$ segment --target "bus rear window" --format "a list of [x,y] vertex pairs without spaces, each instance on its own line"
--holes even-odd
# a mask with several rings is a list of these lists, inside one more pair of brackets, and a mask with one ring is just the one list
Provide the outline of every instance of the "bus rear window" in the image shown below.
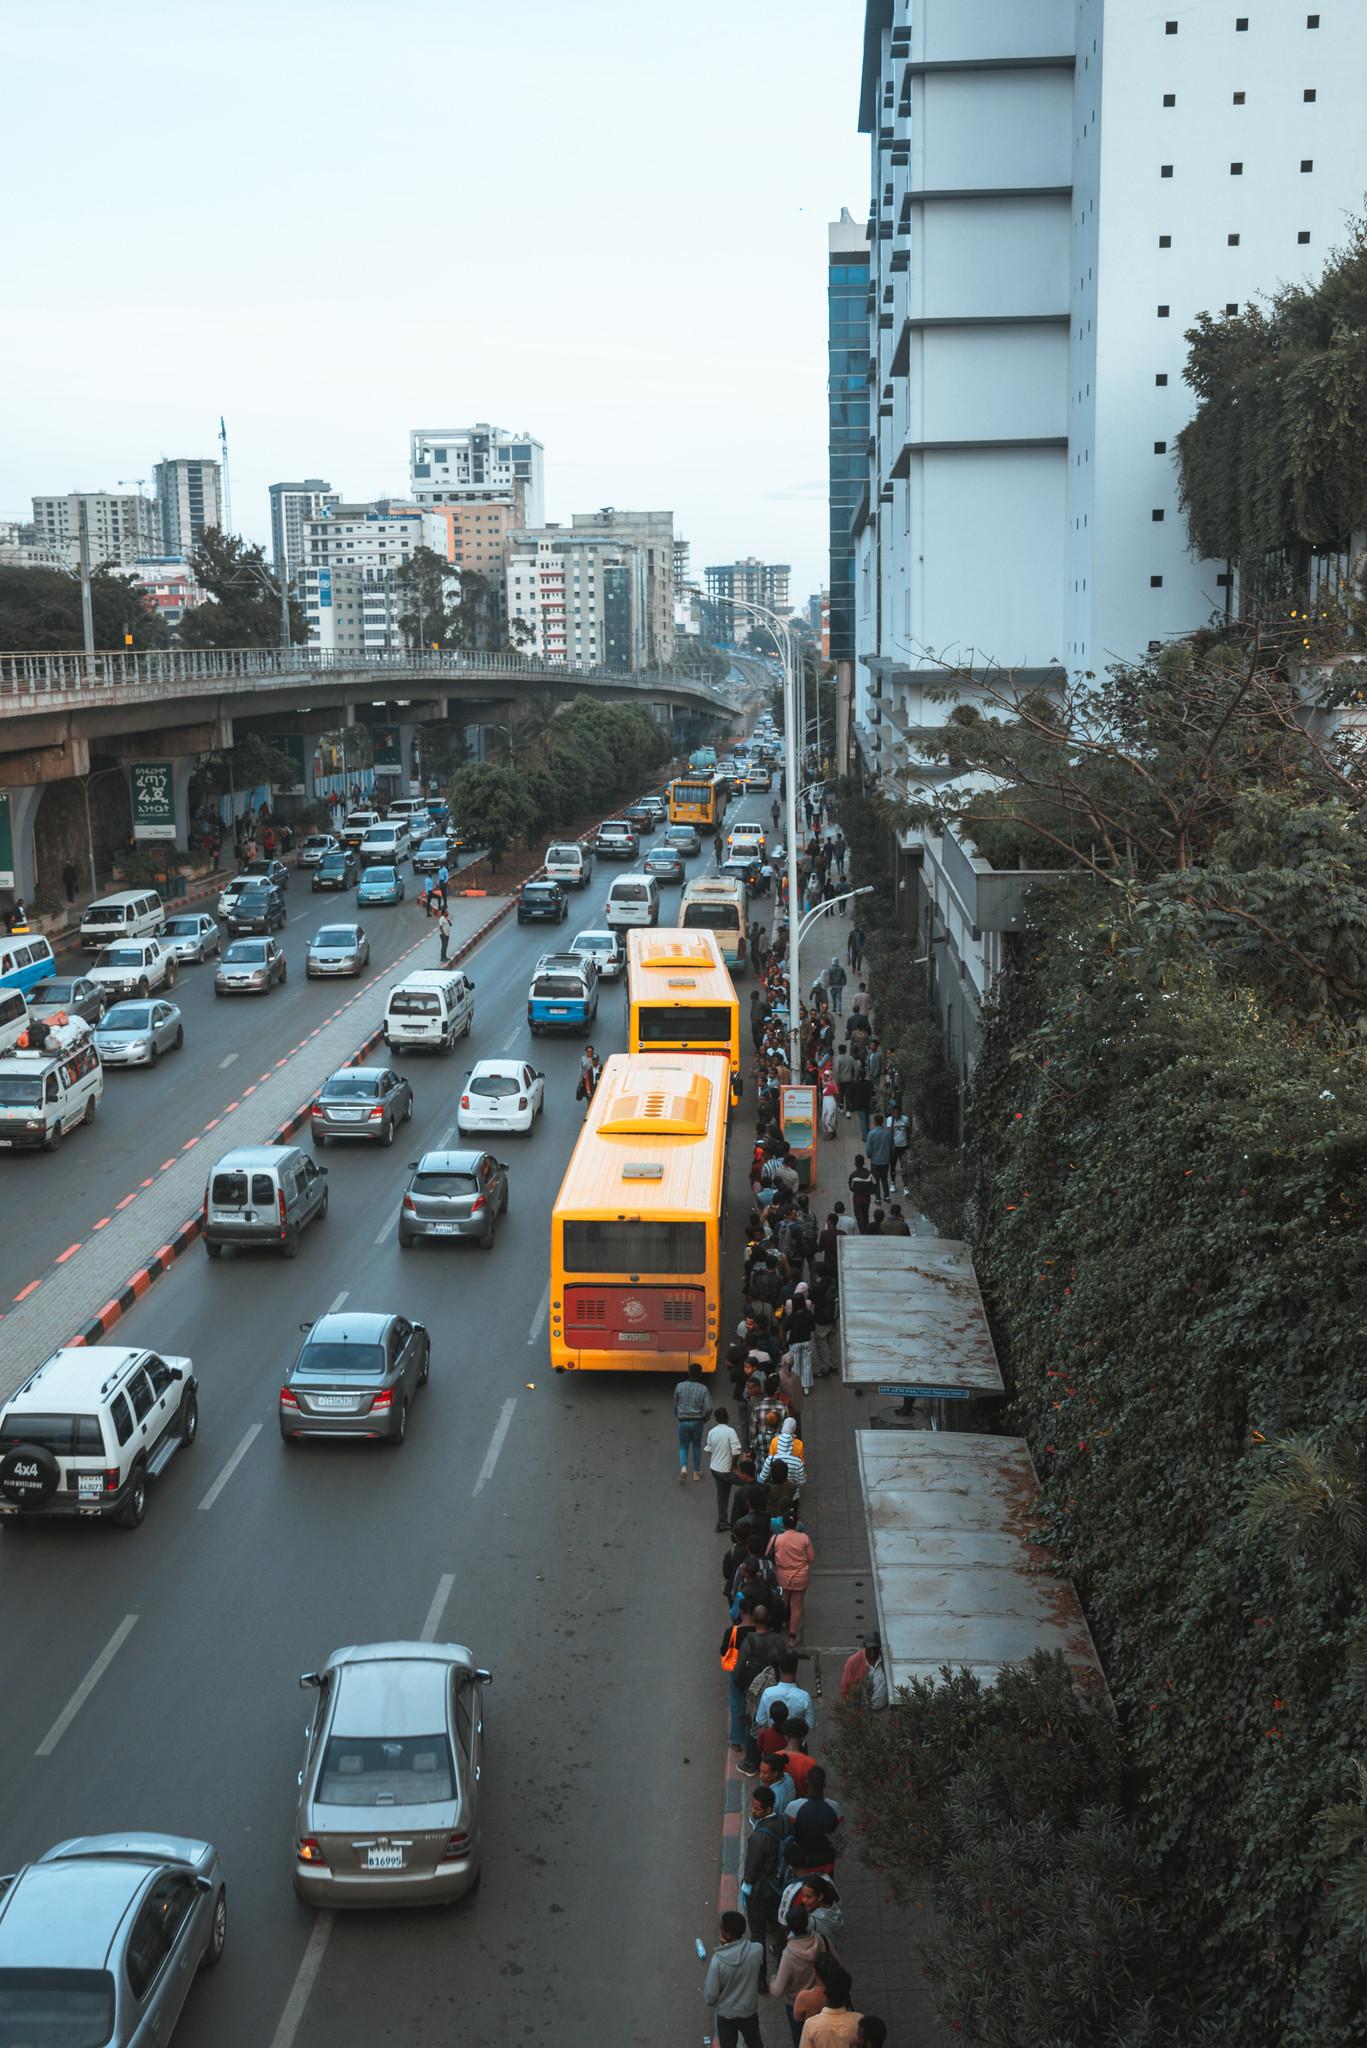
[[723,1006],[650,1006],[642,1003],[638,1009],[638,1027],[641,1045],[667,1045],[713,1043],[729,1048],[731,1041],[732,1013]]
[[740,916],[736,906],[718,901],[695,901],[684,906],[682,922],[684,928],[699,928],[715,930],[734,930],[739,928]]
[[706,1227],[702,1222],[585,1219],[565,1221],[562,1227],[563,1266],[566,1275],[621,1273],[640,1274],[702,1274],[706,1266]]

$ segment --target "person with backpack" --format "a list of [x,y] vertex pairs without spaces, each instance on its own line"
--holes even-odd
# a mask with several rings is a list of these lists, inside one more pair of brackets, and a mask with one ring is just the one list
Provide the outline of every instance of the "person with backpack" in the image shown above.
[[815,1331],[815,1320],[811,1306],[809,1282],[801,1281],[786,1304],[784,1325],[793,1367],[799,1378],[804,1394],[810,1394],[813,1384],[813,1346]]
[[746,1642],[755,1630],[754,1609],[748,1599],[742,1599],[738,1619],[731,1623],[723,1637],[720,1649],[720,1665],[727,1683],[730,1749],[738,1753],[743,1753],[746,1727],[745,1691],[738,1681],[741,1656]]
[[784,1849],[786,1863],[794,1875],[831,1874],[840,1851],[844,1817],[842,1804],[826,1796],[826,1775],[821,1765],[814,1765],[806,1774],[806,1793],[791,1799],[784,1809],[785,1836]]
[[738,1769],[743,1776],[757,1777],[759,1752],[754,1722],[759,1698],[778,1677],[780,1659],[786,1652],[785,1638],[780,1627],[771,1626],[770,1610],[762,1604],[753,1609],[754,1626],[749,1636],[743,1640],[733,1679],[742,1692],[745,1710],[744,1755]]
[[795,1998],[816,1982],[814,1963],[817,1955],[830,1952],[829,1941],[812,1928],[807,1910],[795,1900],[788,1910],[786,1925],[787,1940],[776,1971],[770,1981],[771,1994],[783,2000],[793,2043],[798,2043],[801,2027],[794,2019],[793,2010]]

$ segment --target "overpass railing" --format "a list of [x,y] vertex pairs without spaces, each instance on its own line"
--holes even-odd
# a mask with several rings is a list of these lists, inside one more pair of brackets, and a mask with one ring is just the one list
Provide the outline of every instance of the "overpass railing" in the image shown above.
[[719,707],[729,707],[731,694],[712,679],[682,672],[625,671],[552,665],[510,653],[346,653],[329,649],[296,647],[288,649],[187,649],[85,653],[39,652],[0,654],[0,711],[131,698],[208,685],[234,692],[297,678],[302,684],[323,677],[335,680],[391,678],[419,684],[461,679],[605,685],[649,694],[681,690],[707,697]]

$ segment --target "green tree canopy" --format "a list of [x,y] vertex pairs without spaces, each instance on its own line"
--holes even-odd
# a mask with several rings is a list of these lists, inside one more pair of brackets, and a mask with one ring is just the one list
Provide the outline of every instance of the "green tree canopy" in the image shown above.
[[[186,613],[179,629],[180,644],[190,648],[272,648],[280,645],[280,587],[274,572],[267,567],[261,546],[208,527],[190,559],[197,580],[210,601]],[[301,607],[291,599],[289,607],[291,641],[302,645],[308,638],[307,620]]]
[[396,582],[400,600],[399,625],[409,650],[450,652],[464,645],[457,573],[443,555],[427,547],[417,547],[397,570]]
[[466,763],[453,777],[449,799],[453,818],[457,821],[468,840],[487,847],[492,866],[496,869],[510,844],[529,835],[536,821],[535,807],[522,778],[513,769],[494,763]]
[[[0,567],[0,650],[22,652],[79,652],[84,647],[79,573],[72,571],[4,565]],[[96,651],[123,651],[125,632],[132,632],[134,649],[158,649],[170,645],[169,629],[144,590],[134,580],[105,566],[91,572],[92,619]]]

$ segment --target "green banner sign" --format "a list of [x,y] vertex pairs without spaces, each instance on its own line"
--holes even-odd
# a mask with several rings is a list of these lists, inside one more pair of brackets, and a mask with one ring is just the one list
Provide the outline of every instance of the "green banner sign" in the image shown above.
[[133,763],[130,767],[131,802],[134,836],[135,840],[176,840],[173,769],[170,762]]
[[11,809],[9,795],[0,793],[0,887],[14,888],[15,882]]

